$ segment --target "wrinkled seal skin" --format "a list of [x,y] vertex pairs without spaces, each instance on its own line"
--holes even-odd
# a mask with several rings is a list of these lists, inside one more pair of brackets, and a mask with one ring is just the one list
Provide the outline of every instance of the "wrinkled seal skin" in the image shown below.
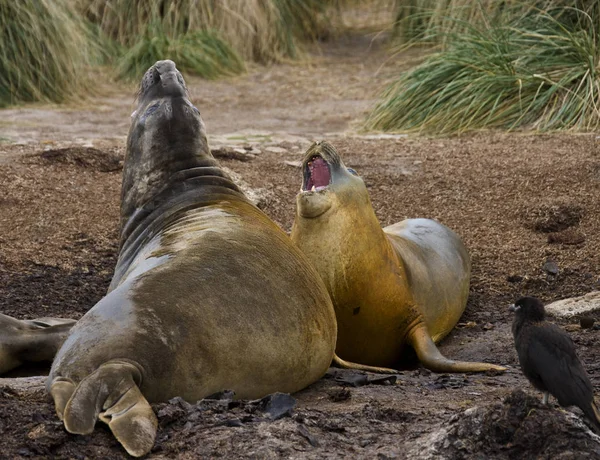
[[172,61],[159,61],[147,71],[142,81],[138,107],[132,118],[123,175],[120,254],[108,294],[78,321],[54,359],[47,384],[58,414],[69,432],[83,434],[92,432],[97,419],[104,421],[129,453],[135,456],[147,454],[153,446],[158,422],[148,402],[166,401],[178,395],[192,402],[224,389],[233,389],[240,398],[257,398],[276,391],[296,392],[323,376],[331,362],[336,342],[335,314],[328,294],[316,271],[283,231],[247,199],[211,156],[200,114],[189,100],[183,79]]
[[[442,356],[435,344],[450,332],[464,311],[469,291],[470,259],[465,246],[454,232],[435,221],[427,219],[409,219],[382,229],[375,215],[364,181],[346,168],[336,150],[326,142],[312,144],[306,154],[303,165],[304,185],[297,197],[297,212],[291,235],[292,239],[309,258],[320,274],[333,300],[338,322],[338,337],[335,362],[344,367],[390,371],[401,362],[406,344],[414,348],[420,361],[425,367],[438,372],[467,372],[505,369],[491,364],[453,361]],[[326,161],[330,174],[330,184],[320,191],[306,191],[311,174],[308,163],[318,157]]]

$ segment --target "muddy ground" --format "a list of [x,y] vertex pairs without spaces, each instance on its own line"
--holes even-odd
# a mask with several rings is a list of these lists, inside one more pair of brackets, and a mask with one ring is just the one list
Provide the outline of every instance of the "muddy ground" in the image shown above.
[[[454,138],[432,138],[355,134],[363,113],[372,105],[378,90],[415,56],[391,61],[379,42],[354,37],[335,41],[314,51],[312,62],[251,69],[247,75],[216,82],[188,79],[192,96],[207,122],[212,148],[219,149],[220,161],[256,193],[259,206],[286,231],[290,231],[301,173],[296,164],[312,139],[329,139],[365,180],[377,214],[384,226],[409,217],[432,217],[449,226],[463,237],[473,257],[472,287],[467,308],[456,330],[440,345],[443,353],[456,359],[488,361],[510,367],[501,375],[436,375],[415,366],[398,373],[397,380],[351,386],[355,373],[334,369],[310,387],[294,395],[297,405],[279,416],[265,412],[265,402],[203,401],[191,406],[180,401],[155,405],[161,427],[150,458],[248,457],[255,458],[600,458],[600,441],[580,422],[581,411],[540,406],[540,396],[520,374],[511,336],[508,305],[521,295],[535,295],[547,302],[600,289],[600,141],[597,135],[550,135],[485,133]],[[53,316],[79,318],[105,294],[116,261],[119,197],[124,138],[133,104],[133,88],[115,85],[109,94],[69,108],[38,106],[0,111],[0,312],[22,318]],[[0,458],[126,458],[123,450],[101,423],[91,436],[76,436],[65,433],[37,377],[15,390],[14,380],[0,380]],[[600,394],[600,329],[580,329],[579,318],[555,321],[569,330],[596,390]],[[230,154],[226,147],[246,148],[252,154]],[[590,315],[600,324],[599,312]]]

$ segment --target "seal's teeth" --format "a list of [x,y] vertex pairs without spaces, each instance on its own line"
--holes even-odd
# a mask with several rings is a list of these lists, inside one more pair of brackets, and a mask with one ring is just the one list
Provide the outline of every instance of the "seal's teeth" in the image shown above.
[[315,191],[315,186],[313,185],[311,189],[311,191]]

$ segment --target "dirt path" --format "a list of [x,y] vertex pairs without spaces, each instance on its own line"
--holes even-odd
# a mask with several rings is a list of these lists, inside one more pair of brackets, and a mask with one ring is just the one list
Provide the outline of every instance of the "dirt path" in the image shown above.
[[[251,66],[247,73],[240,76],[212,81],[186,76],[192,100],[200,109],[209,131],[210,140],[240,142],[245,133],[252,139],[264,140],[274,136],[298,135],[308,137],[351,131],[374,102],[377,94],[397,73],[399,68],[407,67],[418,55],[408,53],[404,61],[390,60],[381,38],[355,35],[341,38],[333,43],[315,45],[306,60],[267,67]],[[36,105],[0,111],[0,141],[14,143],[42,143],[50,145],[78,144],[90,146],[105,145],[110,142],[121,146],[129,128],[129,117],[134,109],[136,86],[110,82],[99,82],[99,88],[103,96],[69,106]]]
[[[270,421],[257,404],[207,400],[192,407],[177,401],[155,406],[160,422],[159,438],[150,458],[246,457],[271,458],[600,458],[600,440],[588,433],[577,417],[554,406],[541,407],[538,395],[519,373],[512,342],[507,304],[524,293],[549,301],[600,289],[600,140],[595,136],[493,134],[437,139],[353,135],[354,127],[380,88],[403,63],[380,67],[387,57],[383,49],[363,39],[348,39],[324,47],[309,67],[289,64],[251,71],[248,75],[214,83],[189,79],[192,96],[205,118],[213,147],[225,144],[245,145],[261,151],[250,161],[221,159],[222,164],[237,174],[259,196],[259,205],[286,231],[291,226],[301,171],[293,165],[314,136],[329,138],[338,147],[348,165],[356,169],[367,184],[378,216],[384,226],[407,217],[434,217],[457,231],[465,240],[473,258],[473,278],[468,306],[459,326],[441,345],[444,354],[459,359],[484,360],[510,366],[504,375],[435,375],[421,369],[405,369],[394,383],[354,387],[345,382],[351,373],[332,369],[331,374],[295,396],[298,402],[290,417]],[[0,151],[0,312],[27,318],[50,315],[78,318],[103,296],[111,278],[116,256],[120,166],[134,88],[118,88],[106,98],[94,100],[93,105],[59,110],[47,107],[0,111],[0,129]],[[0,452],[7,458],[125,458],[123,451],[102,424],[90,437],[68,435],[56,418],[39,379],[15,391],[14,381],[0,380]],[[575,319],[559,323],[569,328],[596,389],[600,393],[600,329],[580,330]],[[560,269],[554,276],[542,268],[550,260]]]

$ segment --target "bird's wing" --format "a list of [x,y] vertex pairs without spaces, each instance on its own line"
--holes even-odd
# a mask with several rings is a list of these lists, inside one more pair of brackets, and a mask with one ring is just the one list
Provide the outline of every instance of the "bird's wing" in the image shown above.
[[586,372],[576,354],[575,347],[569,336],[561,329],[554,325],[548,324],[538,328],[531,338],[527,352],[529,361],[534,365],[537,373],[550,393],[558,399],[559,403],[564,406],[585,404],[592,395],[592,387]]

